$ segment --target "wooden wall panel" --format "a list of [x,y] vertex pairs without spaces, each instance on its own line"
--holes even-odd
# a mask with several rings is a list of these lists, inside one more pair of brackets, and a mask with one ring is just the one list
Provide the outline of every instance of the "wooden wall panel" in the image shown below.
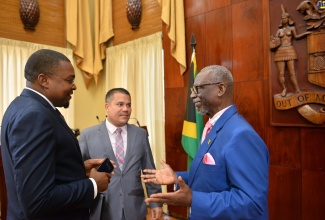
[[261,2],[257,1],[244,1],[234,5],[232,8],[233,50],[233,55],[232,59],[233,63],[232,72],[236,81],[259,80],[263,79],[263,62],[261,62],[261,54],[263,54],[263,41],[262,24],[259,19],[262,17]]
[[132,30],[131,25],[128,21],[126,11],[126,1],[117,0],[113,0],[113,25],[114,33],[113,44],[116,45],[124,43],[135,39],[153,34],[158,32],[162,30],[161,9],[159,5],[157,0],[148,0],[142,1],[142,16],[139,29]]
[[271,165],[278,166],[294,168],[301,168],[301,151],[300,132],[300,128],[276,127],[268,127],[266,134],[266,138],[265,140],[269,149],[271,161]]
[[323,172],[317,172],[306,170],[302,172],[302,202],[303,200],[302,207],[302,219],[308,220],[311,219],[325,219],[325,192],[324,188],[325,184],[325,173]]
[[202,14],[206,13],[206,12],[218,9],[230,5],[231,0],[217,0],[219,1],[213,0],[206,0],[202,1],[192,0],[185,0],[184,3],[185,17],[188,18]]
[[184,1],[184,8],[185,18],[188,18],[202,14],[204,14],[207,10],[207,6],[206,1],[189,0],[185,0],[187,1]]
[[215,64],[222,65],[226,67],[232,72],[232,61],[233,63],[232,55],[232,51],[233,47],[232,42],[232,22],[231,7],[226,7],[206,13],[206,63],[205,61],[206,66]]
[[36,26],[34,31],[24,29],[24,26],[20,18],[20,1],[16,0],[17,1],[10,1],[2,2],[0,6],[0,37],[5,38],[42,44],[62,47],[66,47],[66,34],[65,19],[64,0],[38,1],[40,10],[40,15],[39,22]]
[[[301,171],[298,169],[292,169],[284,167],[272,166],[271,165],[269,173],[269,219],[272,220],[301,220],[302,200],[302,195],[301,188],[302,190]],[[308,220],[309,218],[305,219]]]
[[[165,100],[166,118],[165,122],[166,150],[166,162],[176,171],[187,171],[187,155],[182,146],[181,143],[182,130],[185,111],[187,93],[186,89],[181,87],[179,88],[165,88]],[[168,206],[169,213],[174,216],[185,218],[187,217],[187,207],[182,207]],[[173,186],[168,186],[167,189],[169,192],[173,192]],[[175,126],[175,124],[179,125],[181,126]]]
[[225,7],[231,5],[231,0],[217,0],[219,1],[213,0],[206,0],[205,3],[206,1],[207,8],[209,11],[214,10]]
[[[323,128],[315,128],[311,129],[303,128],[301,130],[301,144],[302,164],[302,168],[310,170],[317,171],[325,172],[325,129]],[[325,193],[325,188],[324,191]]]
[[187,88],[188,84],[188,79],[190,67],[191,60],[191,56],[193,51],[190,43],[191,35],[193,34],[195,38],[196,42],[196,48],[195,46],[196,53],[197,67],[199,72],[204,66],[205,68],[206,52],[206,32],[205,25],[206,19],[205,14],[193,17],[186,20],[186,46],[187,66],[188,66],[187,70],[184,75],[185,79],[186,77],[186,83],[185,85]]
[[254,128],[261,137],[264,138],[264,117],[263,98],[262,83],[257,81],[252,81],[248,82],[235,82],[234,89],[234,102],[238,109],[239,114],[241,114]]

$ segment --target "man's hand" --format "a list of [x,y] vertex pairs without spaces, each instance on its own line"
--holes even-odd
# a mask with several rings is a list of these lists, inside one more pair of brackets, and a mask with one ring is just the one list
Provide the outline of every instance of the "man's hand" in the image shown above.
[[[87,177],[89,177],[90,173],[90,171],[93,167],[94,168],[97,170],[97,169],[105,160],[105,158],[102,158],[98,159],[89,159],[85,161],[84,162]],[[115,161],[110,160],[111,164],[112,163],[114,167],[114,169],[117,168],[117,167],[114,162]]]
[[192,191],[179,175],[178,180],[179,183],[180,187],[179,191],[167,193],[162,193],[152,194],[149,198],[145,199],[145,202],[163,203],[165,204],[177,206],[186,206],[190,207],[191,206],[192,196]]
[[162,169],[158,170],[151,169],[147,169],[143,170],[143,175],[140,176],[143,178],[144,183],[151,183],[163,185],[173,184],[176,183],[176,174],[171,167],[162,160],[160,160],[161,166],[162,164]]
[[108,187],[111,178],[114,173],[114,172],[111,173],[99,172],[94,168],[93,167],[90,171],[89,178],[93,178],[96,182],[97,186],[97,190],[98,192],[102,192],[106,190]]
[[97,169],[99,165],[101,165],[104,161],[106,159],[89,159],[85,161],[84,160],[84,165],[86,170],[86,174],[88,178],[90,174],[90,170],[93,168],[96,168]]

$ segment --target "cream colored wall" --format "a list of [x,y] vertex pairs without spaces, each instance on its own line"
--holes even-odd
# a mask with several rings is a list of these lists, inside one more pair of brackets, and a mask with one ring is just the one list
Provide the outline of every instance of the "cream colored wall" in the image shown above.
[[108,90],[105,85],[105,73],[101,74],[97,86],[93,80],[87,89],[84,82],[83,76],[81,72],[78,68],[75,68],[77,90],[75,91],[73,96],[75,104],[75,126],[81,131],[86,128],[90,126],[96,125],[99,123],[96,117],[97,115],[102,122],[105,118],[105,95]]

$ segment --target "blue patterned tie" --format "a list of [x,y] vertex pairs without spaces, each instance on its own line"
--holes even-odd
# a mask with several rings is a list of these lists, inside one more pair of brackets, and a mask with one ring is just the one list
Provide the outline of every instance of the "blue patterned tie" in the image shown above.
[[124,157],[124,149],[122,136],[121,134],[122,130],[121,128],[117,128],[115,132],[116,133],[115,142],[116,150],[115,148],[116,158],[118,163],[121,170],[123,169]]

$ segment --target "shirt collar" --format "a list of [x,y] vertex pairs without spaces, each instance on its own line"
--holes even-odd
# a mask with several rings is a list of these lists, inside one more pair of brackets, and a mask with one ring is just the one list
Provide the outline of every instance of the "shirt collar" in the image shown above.
[[[117,127],[108,121],[108,119],[106,119],[106,126],[109,132],[112,134],[116,131]],[[125,126],[119,127],[122,129],[122,133],[126,133],[127,129],[127,125],[123,125]]]
[[47,97],[37,91],[32,89],[28,87],[24,88],[27,89],[36,93],[42,97],[52,106],[55,111],[56,109],[56,108],[51,102],[48,98],[47,100]]
[[226,110],[232,106],[232,105],[229,106],[216,113],[213,117],[209,119],[209,121],[214,127],[214,125],[216,122]]

